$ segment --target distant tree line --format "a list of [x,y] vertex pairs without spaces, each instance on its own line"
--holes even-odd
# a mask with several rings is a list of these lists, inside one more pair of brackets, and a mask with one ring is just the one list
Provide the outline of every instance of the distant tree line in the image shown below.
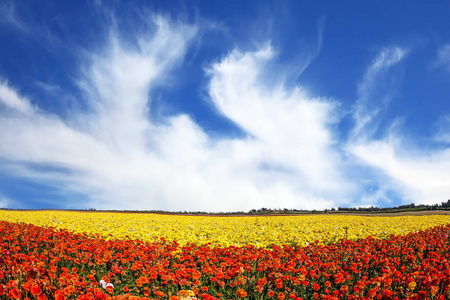
[[433,210],[450,210],[450,200],[446,201],[448,202],[443,202],[440,204],[424,205],[426,204],[415,205],[414,203],[392,207],[382,208],[374,206],[366,207],[350,208],[342,207],[338,207],[338,211],[348,211],[353,212],[351,211],[366,212],[375,212],[398,211],[410,211]]
[[248,212],[248,214],[253,215],[276,214],[293,214],[316,213],[322,213],[345,212],[393,212],[410,211],[433,210],[450,210],[450,200],[447,201],[440,204],[424,205],[426,204],[415,205],[414,203],[396,206],[394,207],[379,207],[375,206],[365,207],[341,207],[322,210],[314,210],[312,211],[308,210],[286,209],[288,208],[280,209],[271,209],[265,208],[257,209],[253,209]]
[[[98,212],[108,212],[131,213],[152,213],[156,214],[183,215],[216,215],[220,216],[237,215],[276,215],[299,214],[309,214],[313,213],[317,214],[347,212],[398,212],[411,211],[434,210],[450,210],[450,199],[446,202],[442,202],[441,204],[423,205],[425,204],[415,205],[414,203],[392,207],[385,207],[383,208],[374,206],[366,207],[341,207],[322,210],[303,210],[283,208],[273,209],[268,208],[252,209],[247,212],[242,211],[234,212],[214,212],[214,213],[199,211],[194,212],[182,211],[174,212],[176,211],[150,210],[98,210]],[[14,209],[0,208],[0,210],[19,210],[28,211],[51,210],[59,210],[57,209]],[[96,208],[90,208],[88,209],[62,209],[60,210],[73,211],[85,211],[96,212]]]

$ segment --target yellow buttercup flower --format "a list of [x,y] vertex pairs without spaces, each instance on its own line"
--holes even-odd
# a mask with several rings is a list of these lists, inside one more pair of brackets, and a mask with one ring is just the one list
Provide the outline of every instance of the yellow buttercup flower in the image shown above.
[[[344,238],[354,240],[370,236],[383,239],[393,235],[403,235],[436,226],[450,223],[450,215],[404,216],[365,216],[332,214],[316,215],[274,216],[238,216],[228,217],[206,216],[171,215],[136,213],[75,212],[69,211],[5,211],[0,211],[0,220],[29,223],[41,226],[68,230],[78,233],[97,234],[106,239],[136,239],[148,242],[158,241],[162,238],[169,242],[174,241],[182,245],[190,243],[224,247],[232,246],[252,245],[265,248],[274,245],[306,246],[317,241],[322,244],[334,243]],[[173,256],[179,255],[174,252]]]

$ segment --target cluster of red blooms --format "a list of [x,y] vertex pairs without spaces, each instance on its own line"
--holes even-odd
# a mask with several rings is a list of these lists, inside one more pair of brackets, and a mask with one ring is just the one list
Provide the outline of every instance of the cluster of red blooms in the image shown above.
[[[450,226],[442,226],[404,236],[393,236],[385,240],[368,238],[355,241],[343,240],[337,244],[325,245],[311,244],[306,247],[274,246],[269,249],[256,248],[252,246],[216,248],[206,245],[199,246],[191,244],[184,246],[162,239],[154,243],[146,243],[136,240],[124,240],[108,241],[99,236],[76,234],[63,230],[38,227],[33,225],[0,222],[0,299],[81,299],[129,299],[133,300],[166,299],[174,300],[195,298],[202,299],[271,299],[275,300],[324,299],[411,299],[415,300],[438,299],[449,299],[450,281]],[[181,296],[180,291],[186,292],[186,296]]]

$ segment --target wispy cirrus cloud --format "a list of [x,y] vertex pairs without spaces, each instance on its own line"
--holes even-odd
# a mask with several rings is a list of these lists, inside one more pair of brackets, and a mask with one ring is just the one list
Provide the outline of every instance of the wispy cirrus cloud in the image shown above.
[[[162,18],[156,17],[152,21],[156,32],[148,38],[144,34],[139,42],[137,50],[123,48],[117,36],[111,35],[109,49],[104,53],[89,57],[92,64],[78,81],[88,100],[90,111],[72,116],[70,120],[65,120],[44,110],[33,110],[29,100],[20,96],[3,81],[0,88],[3,104],[8,108],[0,116],[0,123],[2,127],[0,153],[2,159],[7,161],[12,174],[37,180],[59,182],[62,187],[95,195],[93,199],[109,199],[117,191],[112,191],[111,186],[117,185],[129,187],[127,181],[135,177],[134,166],[139,171],[144,164],[139,163],[140,156],[131,161],[127,160],[136,152],[145,151],[147,146],[144,136],[149,133],[151,125],[147,118],[148,109],[147,104],[150,84],[156,84],[170,69],[176,61],[183,58],[184,50],[195,31],[195,27],[182,25],[170,24]],[[129,200],[135,195],[130,190],[128,195],[115,194],[112,199],[122,197]],[[127,178],[128,173],[134,174]],[[113,203],[108,207],[115,207]],[[42,167],[35,168],[36,164]],[[141,207],[135,204],[134,208]]]
[[16,9],[16,8],[13,1],[6,1],[0,4],[0,22],[3,23],[8,24],[22,31],[27,31],[26,26],[22,21],[17,14]]
[[16,90],[10,87],[6,81],[0,81],[0,103],[5,108],[11,111],[15,111],[27,115],[32,115],[36,109],[30,102],[27,98],[19,96]]
[[259,158],[256,163],[278,171],[280,177],[291,183],[297,193],[308,191],[312,194],[319,195],[321,190],[324,200],[334,193],[335,198],[343,197],[351,188],[344,175],[341,171],[341,159],[334,149],[336,140],[332,127],[339,120],[335,108],[337,104],[327,99],[316,98],[309,95],[299,87],[286,88],[279,82],[269,82],[265,76],[270,73],[270,67],[266,66],[275,55],[269,45],[256,52],[242,53],[238,51],[233,51],[222,61],[213,65],[209,70],[211,78],[209,88],[211,99],[218,110],[242,129],[250,136],[249,149],[255,152],[254,158]]
[[[389,90],[378,91],[381,82],[386,81],[388,71],[401,61],[408,51],[398,48],[382,49],[374,62],[368,68],[365,76],[359,86],[358,90],[360,97],[357,102],[355,112],[355,126],[352,136],[347,145],[348,152],[357,157],[361,162],[380,172],[377,179],[381,187],[375,190],[372,195],[367,195],[370,199],[374,197],[385,198],[386,191],[394,191],[400,195],[403,202],[410,202],[426,204],[434,204],[445,200],[450,192],[450,177],[448,171],[450,164],[450,148],[439,148],[434,150],[424,149],[405,138],[396,120],[392,121],[388,127],[389,129],[377,138],[372,135],[378,125],[372,121],[383,112],[387,104],[392,98]],[[436,133],[435,139],[445,139],[446,135],[443,131]]]
[[[122,23],[112,9],[105,11],[100,25],[106,34],[87,48],[77,44],[71,48],[79,66],[78,72],[71,70],[75,91],[57,81],[30,80],[51,98],[70,96],[72,101],[83,102],[82,107],[64,114],[40,107],[32,96],[25,97],[20,89],[4,80],[0,84],[0,159],[3,173],[47,185],[70,194],[87,195],[84,203],[66,202],[59,207],[94,207],[98,209],[144,209],[222,211],[247,210],[260,207],[320,209],[342,206],[364,206],[390,202],[392,191],[396,191],[404,201],[420,203],[438,203],[449,193],[449,150],[442,145],[447,141],[447,123],[444,117],[434,138],[441,146],[429,152],[407,140],[396,120],[387,122],[383,117],[398,92],[398,82],[402,79],[397,72],[410,50],[399,47],[382,48],[367,67],[356,89],[357,98],[352,108],[354,127],[347,132],[338,132],[342,102],[310,94],[293,80],[315,57],[321,47],[322,29],[320,24],[317,45],[303,56],[298,54],[292,63],[278,60],[281,50],[259,39],[252,46],[224,50],[212,61],[202,61],[204,95],[210,105],[211,113],[228,120],[240,129],[240,135],[212,134],[197,122],[194,115],[183,112],[159,115],[158,120],[152,118],[155,90],[177,79],[177,72],[187,64],[185,60],[192,57],[192,48],[200,53],[202,34],[214,26],[199,18],[194,24],[151,13],[136,13],[137,19]],[[446,52],[440,50],[440,62],[445,66]],[[43,38],[42,44],[52,44],[51,39]],[[163,93],[159,101],[171,101]],[[176,101],[193,101],[190,96]],[[101,12],[104,8],[100,3],[96,8]],[[19,206],[10,200],[7,206]],[[127,35],[120,31],[125,25]]]
[[354,116],[355,125],[351,134],[353,139],[362,134],[365,135],[372,134],[376,129],[378,125],[374,122],[379,114],[386,109],[394,94],[395,85],[385,79],[389,76],[389,71],[403,59],[408,54],[408,49],[404,49],[399,47],[393,47],[391,48],[383,48],[377,55],[370,66],[366,70],[364,77],[358,86],[357,93],[358,98],[355,104],[353,117]]
[[444,115],[439,118],[439,119],[436,125],[436,132],[433,138],[436,142],[443,143],[449,143],[450,145],[450,115]]
[[11,202],[14,202],[11,199],[4,197],[0,195],[0,208],[8,208]]
[[333,128],[338,120],[335,110],[336,102],[311,96],[297,86],[285,86],[282,81],[269,80],[274,52],[270,45],[254,51],[242,52],[235,49],[208,67],[208,93],[211,102],[218,112],[235,123],[245,133],[245,137],[224,137],[210,136],[186,114],[168,116],[156,124],[150,117],[150,105],[153,88],[164,83],[165,78],[182,62],[185,54],[198,29],[196,25],[182,24],[160,16],[150,18],[152,32],[143,32],[135,37],[136,44],[129,48],[113,30],[104,51],[90,54],[81,76],[76,81],[87,101],[88,111],[77,111],[67,120],[40,109],[32,110],[31,102],[3,83],[1,88],[8,97],[3,101],[10,109],[0,114],[0,126],[6,130],[0,131],[0,156],[7,164],[11,174],[43,182],[57,183],[61,188],[90,195],[90,202],[85,206],[101,208],[230,211],[277,205],[281,207],[314,209],[331,207],[344,202],[354,189],[343,169],[342,157],[334,149],[337,145]]
[[450,71],[450,44],[446,44],[438,49],[437,58],[434,64],[435,67],[440,67],[444,68],[448,71]]
[[387,176],[381,180],[389,184],[389,188],[401,194],[404,202],[410,202],[426,204],[433,204],[441,202],[448,198],[450,179],[448,172],[450,165],[450,149],[444,149],[440,151],[424,152],[419,152],[417,148],[413,149],[404,146],[401,141],[401,137],[393,136],[389,136],[383,139],[356,144],[352,146],[351,152],[359,158],[363,162],[382,171],[383,176]]

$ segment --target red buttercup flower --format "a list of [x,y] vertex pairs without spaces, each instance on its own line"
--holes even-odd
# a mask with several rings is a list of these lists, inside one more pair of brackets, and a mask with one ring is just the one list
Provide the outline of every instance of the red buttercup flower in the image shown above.
[[[201,299],[216,300],[208,291],[215,291],[217,297],[223,297],[216,291],[234,291],[238,296],[266,298],[279,297],[299,300],[297,290],[303,290],[306,299],[327,299],[344,298],[350,300],[363,297],[377,299],[395,299],[396,295],[409,295],[421,299],[432,298],[443,300],[441,296],[450,291],[450,226],[441,226],[403,236],[394,236],[385,240],[378,240],[370,237],[356,242],[347,240],[328,245],[311,244],[307,247],[274,246],[269,249],[257,248],[251,245],[232,246],[224,248],[190,244],[183,246],[159,239],[152,243],[137,241],[116,241],[83,235],[26,224],[13,224],[0,221],[0,233],[3,242],[0,246],[0,296],[18,299],[33,295],[39,300],[47,300],[46,293],[54,293],[50,298],[88,300],[97,299],[126,300],[147,300],[152,293],[157,297],[174,300],[182,299],[181,295],[173,296],[168,292],[183,286],[192,290],[186,292],[185,298],[194,300],[196,295]],[[113,290],[104,290],[110,282],[126,294],[113,296]],[[251,283],[256,287],[247,293],[243,288]],[[97,262],[102,265],[96,273]],[[131,296],[128,292],[142,296]],[[266,288],[276,289],[277,293]],[[10,256],[5,253],[10,250]]]
[[42,292],[42,291],[39,285],[38,284],[34,284],[31,286],[31,290],[30,290],[33,295],[36,296],[41,294]]
[[66,298],[63,291],[59,290],[55,292],[55,300],[66,300]]
[[14,288],[9,291],[10,294],[13,299],[20,299],[22,298],[22,294],[20,292],[17,288]]
[[48,298],[45,294],[41,294],[37,296],[37,300],[48,300]]

